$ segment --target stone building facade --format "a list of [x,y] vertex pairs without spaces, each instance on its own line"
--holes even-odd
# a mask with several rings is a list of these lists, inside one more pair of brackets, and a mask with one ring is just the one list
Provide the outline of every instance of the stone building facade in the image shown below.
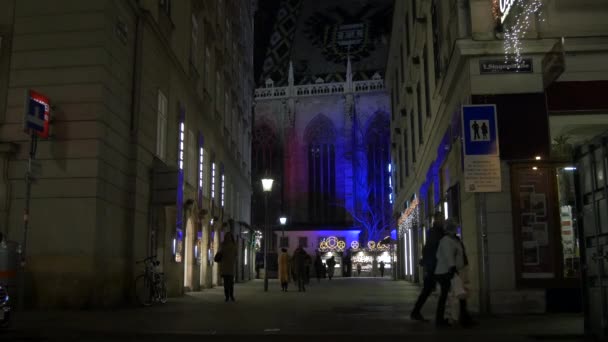
[[[268,220],[273,229],[282,229],[278,224],[279,215],[287,216],[288,225],[283,229],[293,231],[318,231],[360,230],[362,243],[384,237],[392,229],[390,218],[391,213],[388,165],[390,161],[389,146],[389,98],[385,90],[382,74],[388,48],[386,36],[389,28],[384,18],[392,7],[391,1],[361,1],[354,4],[350,1],[333,0],[322,3],[302,1],[281,1],[263,60],[260,64],[258,87],[255,91],[254,141],[252,146],[254,197],[252,222],[258,227],[263,227],[265,220],[264,199],[259,179],[269,175],[276,180],[272,191],[268,196]],[[366,223],[359,222],[355,216],[372,207],[377,216]],[[311,252],[319,249],[319,240],[307,247]],[[366,228],[373,220],[376,224],[372,230]]]
[[[596,298],[585,305],[599,317],[606,299],[592,274],[585,275],[585,246],[596,248],[583,237],[593,220],[581,213],[594,213],[588,197],[577,197],[575,190],[580,185],[572,174],[578,163],[573,153],[606,131],[608,120],[605,96],[607,70],[605,64],[608,29],[605,19],[608,9],[605,2],[592,0],[577,2],[556,0],[515,2],[511,8],[499,8],[510,3],[489,0],[451,1],[396,1],[387,69],[387,84],[390,88],[393,115],[391,119],[392,158],[395,168],[396,214],[401,215],[400,246],[406,247],[400,255],[400,277],[419,282],[423,272],[416,266],[433,212],[440,211],[459,222],[470,262],[471,290],[470,300],[475,310],[497,313],[520,313],[579,310],[585,298]],[[477,105],[496,104],[500,153],[499,191],[480,193],[464,187],[467,178],[464,169],[461,113],[463,105]],[[579,163],[578,175],[589,174],[590,167]],[[588,280],[589,289],[581,291],[581,277]],[[597,224],[606,228],[605,215]]]
[[22,129],[25,90],[31,89],[46,95],[51,101],[52,137],[38,142],[36,157],[42,169],[32,187],[26,255],[26,304],[37,307],[112,307],[132,300],[135,276],[144,270],[134,262],[156,254],[165,273],[170,297],[218,284],[217,266],[211,260],[224,232],[231,230],[237,238],[239,249],[237,281],[251,279],[253,234],[249,228],[251,193],[250,156],[253,90],[253,2],[221,0],[208,1],[132,0],[73,1],[63,0],[51,2],[2,0],[0,19],[0,136],[2,151],[0,230],[11,240],[23,242],[24,181],[30,138]]

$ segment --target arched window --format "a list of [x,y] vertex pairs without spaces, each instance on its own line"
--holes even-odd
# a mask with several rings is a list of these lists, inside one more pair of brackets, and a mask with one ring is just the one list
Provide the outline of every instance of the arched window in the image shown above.
[[254,167],[253,173],[256,175],[263,176],[265,172],[269,172],[280,165],[274,165],[277,157],[278,140],[275,133],[267,123],[263,123],[255,127],[253,138],[253,159],[252,164]]
[[378,112],[370,120],[367,127],[364,139],[366,149],[367,169],[367,183],[370,187],[370,191],[368,199],[371,208],[378,210],[382,210],[388,205],[390,205],[389,196],[389,180],[390,174],[388,171],[388,166],[390,162],[390,125],[387,113]]
[[305,131],[305,136],[304,136],[308,151],[308,186],[309,194],[308,198],[309,210],[309,220],[313,223],[327,223],[336,221],[336,208],[335,159],[335,130],[332,122],[325,116],[320,114],[310,122]]

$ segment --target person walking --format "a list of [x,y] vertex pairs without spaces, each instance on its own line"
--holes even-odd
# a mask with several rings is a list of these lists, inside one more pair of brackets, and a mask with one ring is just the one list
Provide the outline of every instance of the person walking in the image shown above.
[[305,285],[309,285],[310,281],[310,272],[312,264],[312,259],[310,255],[308,254],[306,254],[305,261],[305,274],[304,272],[305,278]]
[[385,265],[384,261],[380,261],[379,265],[379,269],[380,271],[381,277],[384,277]]
[[319,253],[317,253],[315,258],[314,265],[315,272],[318,282],[320,282],[320,281],[323,276],[323,263]]
[[299,292],[305,292],[305,285],[306,277],[305,279],[306,263],[306,258],[308,255],[304,249],[300,246],[295,250],[292,258],[294,266],[295,274],[296,279],[297,277],[298,289]]
[[230,300],[234,302],[235,301],[234,292],[234,285],[235,267],[237,251],[236,243],[232,234],[228,232],[225,235],[218,254],[220,254],[219,260],[220,272],[223,279],[224,293],[226,302]]
[[289,280],[289,256],[286,248],[282,248],[281,253],[279,257],[279,262],[278,266],[279,272],[279,279],[281,286],[283,292],[287,292],[288,288]]
[[[465,295],[458,298],[459,306],[459,311],[457,317],[459,324],[463,327],[469,327],[476,324],[476,323],[472,318],[468,310],[467,305],[466,293],[465,294]],[[464,288],[467,293],[468,291],[469,278],[468,275],[468,259],[463,241],[460,237],[456,235],[455,237],[460,245],[462,250],[463,263],[463,267],[458,269],[457,272],[458,276],[460,277]]]
[[458,273],[458,270],[464,268],[464,254],[461,243],[457,236],[457,224],[451,219],[446,221],[444,227],[445,235],[440,241],[437,251],[437,265],[435,270],[435,274],[437,281],[440,285],[441,291],[437,305],[436,316],[436,325],[439,327],[451,325],[445,317],[445,307],[448,294],[450,290],[452,278]]
[[357,275],[359,278],[362,270],[362,266],[361,263],[357,263],[356,269],[357,271]]
[[327,260],[326,262],[328,270],[328,274],[329,280],[332,280],[334,273],[336,263],[335,258],[333,255],[332,257]]
[[423,267],[423,287],[421,293],[420,293],[410,316],[412,320],[425,321],[427,320],[422,316],[421,311],[422,308],[429,296],[434,290],[436,286],[435,271],[437,263],[437,259],[436,255],[440,240],[442,239],[444,233],[443,229],[444,217],[443,213],[437,212],[434,216],[433,224],[422,251],[422,259],[419,264]]

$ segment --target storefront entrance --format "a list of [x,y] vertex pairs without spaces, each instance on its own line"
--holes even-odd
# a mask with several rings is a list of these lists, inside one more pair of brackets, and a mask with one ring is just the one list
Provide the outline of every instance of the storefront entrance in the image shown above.
[[608,186],[606,178],[608,174],[608,137],[603,137],[594,142],[579,149],[577,155],[577,162],[579,211],[582,215],[580,225],[582,232],[580,237],[583,286],[583,299],[585,303],[585,332],[595,335],[600,341],[608,337],[608,215]]

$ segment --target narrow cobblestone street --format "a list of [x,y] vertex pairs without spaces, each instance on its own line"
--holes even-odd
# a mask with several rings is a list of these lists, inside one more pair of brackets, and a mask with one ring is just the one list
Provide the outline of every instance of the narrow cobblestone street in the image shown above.
[[[222,288],[216,288],[171,299],[167,304],[143,308],[128,308],[110,311],[39,311],[16,314],[10,328],[0,334],[0,339],[14,341],[121,341],[142,340],[153,341],[184,340],[227,341],[250,340],[252,335],[269,340],[300,340],[296,336],[309,340],[313,334],[315,340],[347,341],[354,337],[375,336],[400,336],[409,340],[432,341],[452,340],[456,335],[466,341],[525,341],[544,340],[577,341],[582,333],[582,317],[578,315],[547,315],[479,318],[479,325],[471,329],[455,327],[437,330],[432,323],[411,322],[409,314],[418,293],[418,288],[405,282],[370,278],[351,278],[345,279],[323,280],[320,284],[313,281],[304,294],[292,289],[287,293],[281,292],[278,283],[271,281],[269,293],[263,293],[263,282],[257,281],[235,285],[236,302],[224,303]],[[436,301],[432,297],[424,308],[424,316],[432,319]]]

